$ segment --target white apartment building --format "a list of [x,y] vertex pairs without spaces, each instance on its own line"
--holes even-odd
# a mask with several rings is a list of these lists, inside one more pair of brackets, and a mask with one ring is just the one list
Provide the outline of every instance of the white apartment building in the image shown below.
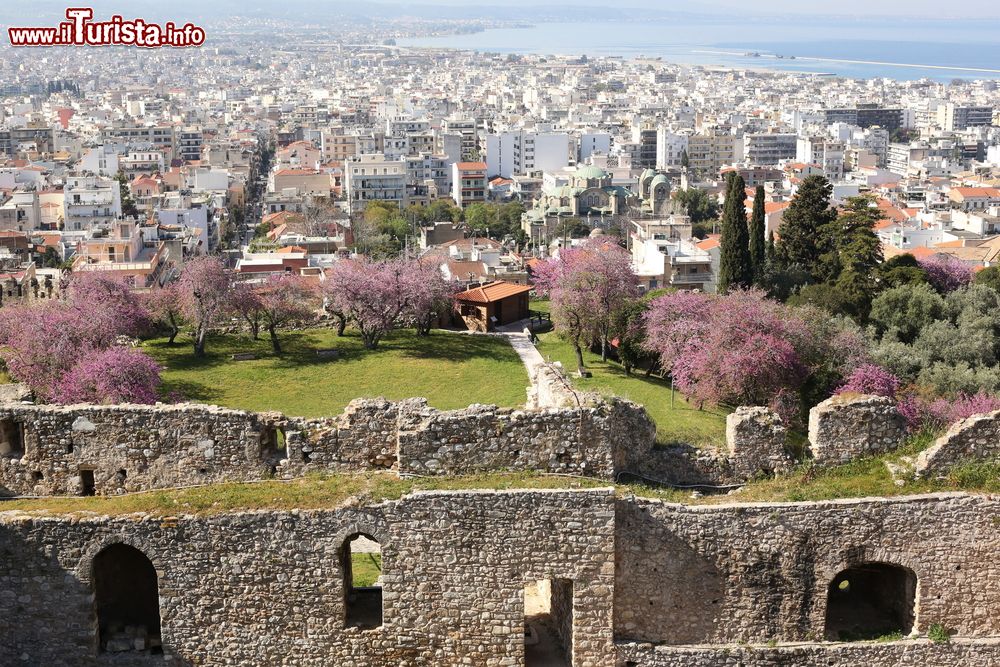
[[843,179],[845,168],[845,155],[846,147],[843,142],[831,140],[824,137],[800,137],[797,142],[797,149],[795,159],[799,162],[819,165],[823,170],[824,176],[829,180],[835,182]]
[[661,169],[681,166],[683,157],[688,148],[689,138],[687,134],[676,133],[663,126],[657,130],[657,147],[656,168]]
[[402,208],[408,206],[406,184],[407,169],[404,160],[391,160],[380,154],[366,154],[352,158],[345,164],[346,186],[352,212],[363,210],[369,201],[379,200],[396,203]]
[[85,231],[96,225],[109,225],[122,215],[119,184],[115,179],[86,175],[88,176],[69,176],[64,187],[64,229],[68,231]]
[[573,145],[569,134],[562,132],[515,130],[486,135],[486,154],[488,177],[500,176],[506,178],[533,170],[551,171],[565,168],[571,164],[570,155]]
[[606,155],[610,153],[612,142],[612,138],[610,133],[600,132],[584,132],[579,137],[577,161],[581,163],[588,161],[595,153]]

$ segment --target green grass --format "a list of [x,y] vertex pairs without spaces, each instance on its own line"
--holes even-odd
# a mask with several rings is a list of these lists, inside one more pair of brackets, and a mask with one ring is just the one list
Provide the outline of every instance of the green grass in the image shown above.
[[457,477],[435,477],[402,480],[390,473],[340,474],[313,474],[289,481],[271,481],[244,483],[224,483],[192,488],[134,493],[120,496],[68,497],[0,502],[0,511],[13,510],[61,514],[94,513],[101,515],[120,515],[142,513],[159,517],[168,517],[180,514],[208,515],[241,510],[279,510],[335,508],[343,506],[353,499],[370,504],[388,500],[396,500],[409,493],[422,490],[432,491],[535,489],[596,488],[612,486],[608,481],[539,474],[530,472],[516,472]]
[[[281,334],[283,354],[274,355],[265,334],[258,342],[241,335],[214,336],[208,340],[206,358],[195,358],[188,338],[182,337],[171,347],[163,338],[147,342],[144,348],[166,367],[163,376],[165,394],[176,393],[184,399],[255,411],[276,410],[294,416],[310,417],[336,415],[354,398],[383,396],[392,400],[425,396],[431,405],[441,409],[458,409],[476,402],[511,407],[523,405],[529,379],[522,363],[507,341],[498,337],[465,335],[436,331],[427,337],[418,337],[410,330],[394,332],[373,351],[365,350],[354,331],[339,339],[333,329],[306,330]],[[342,356],[335,360],[318,359],[314,351],[319,348],[337,348]],[[253,352],[259,358],[251,361],[232,361],[232,353]]]
[[[585,365],[592,373],[592,378],[578,378],[573,376],[577,368],[575,353],[570,343],[559,338],[555,331],[539,335],[538,350],[547,361],[560,361],[575,387],[581,390],[617,396],[643,405],[656,423],[658,444],[680,442],[702,447],[724,445],[726,410],[706,406],[702,411],[689,404],[679,392],[674,392],[672,401],[670,383],[655,377],[646,378],[643,371],[627,376],[620,365],[614,361],[602,362],[599,355],[584,350]],[[532,308],[537,310],[543,302],[532,302]]]
[[351,553],[351,561],[352,587],[366,587],[373,586],[381,574],[382,569],[381,564],[381,555],[374,553]]
[[[415,491],[574,489],[608,488],[614,485],[604,480],[525,472],[503,472],[472,476],[422,478],[402,480],[390,472],[357,474],[312,474],[295,480],[218,484],[186,489],[166,490],[102,497],[64,497],[0,502],[0,511],[22,511],[36,514],[85,516],[89,515],[116,516],[141,513],[159,519],[169,526],[172,517],[185,514],[206,515],[249,510],[333,509],[351,504],[372,504],[395,500]],[[751,483],[738,493],[695,497],[688,491],[654,488],[639,484],[615,485],[617,493],[677,503],[698,504],[810,501],[878,496],[888,497],[945,491],[958,491],[996,493],[1000,490],[1000,479],[995,476],[986,481],[953,473],[942,480],[928,480],[897,485],[891,480],[880,459],[868,459],[820,471],[804,466],[782,479]]]

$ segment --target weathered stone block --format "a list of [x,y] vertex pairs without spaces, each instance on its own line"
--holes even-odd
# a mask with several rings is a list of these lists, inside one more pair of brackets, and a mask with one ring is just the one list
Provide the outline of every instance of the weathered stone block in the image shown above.
[[829,398],[810,410],[808,436],[812,453],[816,462],[832,464],[843,463],[862,456],[880,454],[895,449],[906,436],[906,424],[894,401],[886,397],[878,396],[842,394]]

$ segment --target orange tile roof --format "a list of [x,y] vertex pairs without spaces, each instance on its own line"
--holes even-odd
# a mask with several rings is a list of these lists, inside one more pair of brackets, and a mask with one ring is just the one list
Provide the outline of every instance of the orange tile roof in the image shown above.
[[486,170],[488,165],[484,162],[459,162],[457,167],[461,170]]
[[519,285],[502,281],[496,281],[482,286],[465,291],[455,296],[456,300],[462,301],[467,303],[484,304],[498,301],[513,296],[530,292],[532,288],[529,286]]
[[719,238],[707,238],[695,244],[699,249],[706,250],[710,250],[717,247],[721,245]]

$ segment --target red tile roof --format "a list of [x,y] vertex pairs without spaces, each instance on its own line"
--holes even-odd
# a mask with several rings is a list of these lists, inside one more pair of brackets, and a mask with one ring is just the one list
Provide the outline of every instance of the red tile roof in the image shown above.
[[455,296],[456,300],[468,303],[483,304],[494,302],[513,296],[530,292],[532,288],[528,286],[519,285],[502,281],[496,281],[491,283],[465,291]]

